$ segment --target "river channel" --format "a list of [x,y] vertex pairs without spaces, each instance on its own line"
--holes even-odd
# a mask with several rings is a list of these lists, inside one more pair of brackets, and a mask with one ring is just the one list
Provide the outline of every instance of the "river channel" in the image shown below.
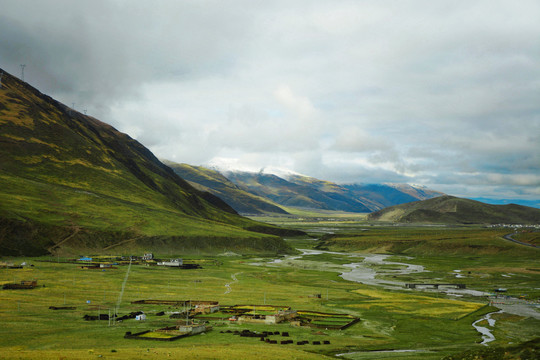
[[[348,281],[356,282],[368,285],[380,286],[386,289],[404,289],[405,283],[400,281],[387,279],[390,276],[427,272],[424,266],[386,260],[392,255],[376,254],[356,254],[306,249],[297,249],[302,252],[300,255],[287,256],[267,262],[259,263],[252,263],[252,265],[263,266],[282,266],[297,267],[307,269],[315,269],[340,272],[339,276]],[[472,325],[482,336],[483,340],[482,344],[486,345],[495,339],[490,329],[486,327],[477,325],[482,321],[486,320],[491,328],[495,324],[495,320],[491,318],[492,312],[484,317],[474,322]],[[312,255],[318,255],[321,254],[329,254],[350,257],[353,262],[346,264],[334,264],[317,261],[311,261],[303,258]],[[485,296],[489,294],[477,290],[465,289],[448,289],[440,288],[427,291],[435,291],[444,292],[454,296],[462,296],[466,294],[474,296]]]
[[498,311],[500,312],[490,313],[486,315],[482,318],[474,322],[472,325],[476,330],[482,334],[482,336],[483,340],[481,344],[487,346],[488,343],[494,341],[495,339],[494,335],[492,334],[490,329],[486,327],[478,325],[481,322],[485,320],[488,323],[489,327],[493,328],[495,324],[496,320],[491,318],[493,314],[501,313],[504,311],[502,310]]
[[[263,263],[253,263],[253,265],[282,266],[298,267],[340,272],[340,276],[345,280],[356,282],[368,285],[381,286],[387,289],[404,289],[405,283],[400,281],[387,279],[388,277],[426,272],[425,266],[387,260],[393,255],[377,254],[359,254],[307,249],[296,249],[302,252],[300,255],[293,255]],[[304,259],[305,256],[316,255],[321,254],[331,254],[341,256],[349,257],[353,262],[341,265],[337,264],[323,263],[319,261],[312,261]],[[442,287],[438,289],[421,289],[424,291],[433,291],[444,292],[454,296],[462,296],[466,294],[473,296],[487,296],[487,293],[475,290],[467,289],[450,289]],[[406,259],[412,259],[412,257],[403,257]]]

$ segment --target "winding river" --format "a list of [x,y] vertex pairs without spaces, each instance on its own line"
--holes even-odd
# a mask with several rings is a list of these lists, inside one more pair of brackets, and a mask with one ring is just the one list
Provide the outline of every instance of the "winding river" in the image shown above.
[[[342,273],[340,275],[344,280],[356,282],[368,285],[381,286],[387,289],[403,289],[405,284],[404,282],[379,278],[382,277],[396,275],[403,275],[428,271],[421,265],[417,265],[386,260],[392,255],[374,254],[356,254],[306,249],[298,249],[303,254],[289,256],[262,263],[254,263],[251,265],[280,266],[296,266],[309,267],[309,261],[303,260],[304,256],[323,254],[332,254],[354,258],[358,260],[350,263],[341,265],[333,264],[326,266],[328,271],[337,271]],[[481,334],[483,339],[482,344],[487,346],[488,343],[496,339],[489,328],[477,325],[482,321],[486,319],[490,327],[494,326],[495,320],[491,318],[492,313],[490,313],[475,322],[471,325]],[[454,296],[462,296],[466,294],[474,296],[485,296],[489,294],[477,290],[465,289],[438,289],[430,291],[442,291]],[[395,265],[395,269],[381,268],[382,265]],[[496,313],[504,312],[502,310]]]
[[502,313],[503,311],[504,310],[500,310],[500,311],[492,313],[490,313],[486,315],[482,318],[474,322],[472,325],[476,330],[482,334],[482,336],[483,340],[481,344],[487,346],[488,346],[488,343],[494,341],[495,339],[494,335],[492,334],[491,330],[486,327],[480,326],[477,324],[485,320],[487,321],[489,326],[492,327],[495,325],[496,320],[490,317],[494,314]]

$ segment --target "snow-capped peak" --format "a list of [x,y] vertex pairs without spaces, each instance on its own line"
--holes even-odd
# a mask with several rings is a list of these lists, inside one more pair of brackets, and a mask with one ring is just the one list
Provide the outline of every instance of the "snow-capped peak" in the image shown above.
[[276,175],[276,176],[287,179],[292,176],[305,176],[297,172],[281,167],[271,166],[267,166],[260,168],[243,164],[238,161],[240,160],[233,158],[214,158],[207,163],[202,166],[218,171],[222,173],[239,172],[243,172],[256,173]]

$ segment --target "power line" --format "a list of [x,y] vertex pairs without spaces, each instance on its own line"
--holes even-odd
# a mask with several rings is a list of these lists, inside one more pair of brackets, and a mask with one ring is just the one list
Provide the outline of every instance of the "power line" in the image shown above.
[[24,83],[24,69],[26,66],[26,64],[20,64],[21,70],[21,79]]
[[132,260],[130,256],[130,262],[123,282],[122,285],[118,300],[116,306],[116,314],[118,314],[119,308],[121,303],[125,288],[129,275],[132,263]]

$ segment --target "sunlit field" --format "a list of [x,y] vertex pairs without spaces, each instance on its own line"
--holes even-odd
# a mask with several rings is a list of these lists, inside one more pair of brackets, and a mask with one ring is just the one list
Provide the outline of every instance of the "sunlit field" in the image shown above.
[[[471,326],[473,322],[498,309],[490,306],[487,296],[451,296],[441,292],[367,285],[342,279],[339,273],[347,271],[343,264],[362,261],[362,246],[358,246],[356,257],[349,257],[350,252],[307,255],[299,259],[272,264],[273,258],[233,256],[195,257],[183,259],[202,264],[202,269],[179,269],[140,265],[120,265],[105,269],[81,269],[80,264],[68,263],[66,258],[2,258],[3,263],[29,264],[22,269],[0,269],[0,283],[19,283],[26,280],[38,280],[38,288],[23,290],[0,290],[0,351],[8,359],[107,358],[164,358],[277,359],[284,358],[313,359],[342,354],[341,358],[376,358],[437,359],[469,349],[481,348],[482,335]],[[371,265],[381,278],[404,283],[457,282],[466,284],[467,288],[488,291],[496,287],[506,287],[509,295],[518,297],[528,290],[527,300],[535,300],[540,277],[535,260],[536,253],[522,253],[524,249],[511,244],[509,250],[490,251],[481,248],[461,255],[430,254],[425,250],[431,240],[438,244],[443,230],[431,233],[419,230],[377,229],[369,239],[371,254],[378,237],[388,255],[388,242],[403,242],[409,230],[409,237],[425,241],[420,254],[405,250],[391,256],[390,260],[424,265],[426,272],[390,275],[382,269],[399,271],[400,265]],[[258,305],[289,306],[295,310],[337,313],[360,318],[359,322],[343,330],[294,326],[287,322],[273,325],[255,324],[239,324],[227,320],[227,314],[206,319],[212,327],[210,331],[170,342],[124,339],[124,333],[132,333],[175,325],[180,320],[169,318],[168,312],[184,310],[166,305],[131,304],[143,299],[209,301],[217,301],[222,305]],[[495,339],[489,346],[504,346],[537,338],[540,320],[525,316],[498,313],[496,324],[492,329]],[[271,344],[231,334],[244,329],[261,332],[265,331],[288,332],[294,344]],[[131,319],[121,321],[85,321],[82,316],[115,313],[122,315],[141,310],[148,316],[144,322]],[[494,234],[472,229],[468,234],[488,246],[507,246]],[[322,243],[306,237],[287,240],[294,248],[311,248],[322,245],[334,250],[329,242]],[[461,230],[460,237],[448,235],[447,249],[461,248],[468,230]],[[51,311],[50,306],[75,308]],[[465,276],[456,279],[456,269]],[[310,343],[300,346],[295,343],[302,340]],[[313,345],[326,339],[330,344]],[[390,354],[387,350],[408,350]],[[345,321],[338,318],[325,323]]]

